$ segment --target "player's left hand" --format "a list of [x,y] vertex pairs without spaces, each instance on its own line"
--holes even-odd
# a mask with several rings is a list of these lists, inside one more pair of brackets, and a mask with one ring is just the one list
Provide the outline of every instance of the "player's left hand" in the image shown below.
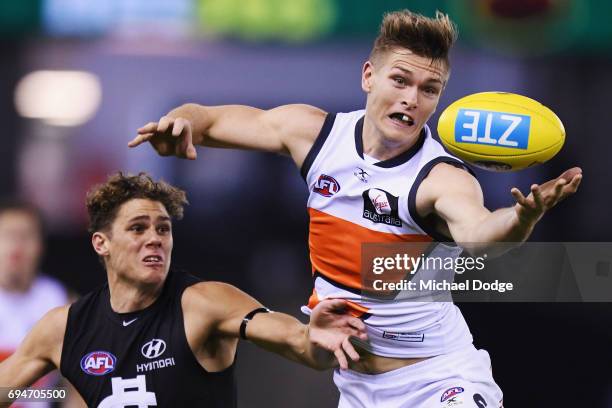
[[148,141],[160,156],[169,156],[173,155],[177,157],[192,160],[197,159],[197,152],[193,142],[194,137],[191,123],[188,119],[180,117],[174,117],[171,111],[169,114],[160,118],[158,122],[150,122],[137,130],[137,136],[128,143],[128,147],[133,148],[138,146]]
[[363,340],[367,339],[365,324],[358,318],[352,316],[349,312],[346,301],[339,299],[321,301],[313,310],[310,319],[309,337],[311,342],[317,346],[334,354],[341,368],[348,369],[348,363],[347,356],[354,361],[359,361],[359,355],[349,340],[352,335]]
[[526,198],[516,186],[510,191],[517,202],[514,207],[519,220],[523,224],[528,225],[532,225],[539,221],[546,211],[557,205],[561,201],[576,192],[582,180],[582,170],[578,167],[574,167],[562,173],[559,177],[548,181],[540,185],[536,184],[531,185],[530,193]]

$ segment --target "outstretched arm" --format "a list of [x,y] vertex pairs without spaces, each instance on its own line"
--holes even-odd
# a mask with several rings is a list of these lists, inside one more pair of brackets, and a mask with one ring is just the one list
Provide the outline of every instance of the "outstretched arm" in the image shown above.
[[[36,324],[13,355],[0,364],[0,387],[17,388],[29,386],[37,380],[52,370],[59,367],[63,342],[63,336],[65,331],[69,306],[64,306],[51,310]],[[0,407],[8,407],[10,403],[0,403]]]
[[[366,339],[365,326],[362,321],[349,315],[342,300],[332,300],[319,303],[313,311],[310,325],[304,325],[292,316],[278,312],[256,314],[246,326],[246,338],[261,347],[297,362],[318,369],[330,368],[340,364],[343,369],[349,367],[345,353],[353,360],[358,360],[358,355],[348,340],[351,335]],[[237,339],[240,335],[240,328],[244,318],[250,312],[263,306],[246,293],[230,285],[217,282],[208,282],[194,286],[199,298],[192,304],[199,304],[200,313],[212,316],[212,327],[207,336],[219,336]]]
[[[576,192],[582,179],[582,171],[578,168],[573,168],[566,171],[557,178],[546,182],[541,185],[533,184],[529,195],[525,197],[516,187],[510,191],[516,201],[515,206],[499,209],[493,212],[484,207],[482,191],[477,181],[467,172],[447,164],[439,164],[433,168],[420,187],[417,196],[417,212],[420,208],[420,216],[435,214],[444,221],[448,229],[442,231],[453,238],[453,240],[465,246],[467,250],[474,254],[486,252],[490,255],[500,255],[494,251],[502,248],[490,245],[498,242],[520,243],[528,239],[536,224],[547,211],[572,194]],[[503,250],[508,250],[511,246],[503,246]]]
[[[261,347],[281,355],[289,359],[316,369],[325,369],[339,366],[344,369],[348,369],[348,358],[354,361],[359,361],[359,355],[355,350],[349,340],[350,336],[358,336],[365,340],[365,326],[362,321],[348,314],[345,302],[341,300],[328,300],[320,303],[313,311],[309,325],[304,325],[292,316],[277,312],[257,314],[247,326],[246,333],[246,338]],[[231,329],[236,325],[236,319],[226,322]]]
[[138,134],[127,146],[134,147],[148,141],[161,156],[172,155],[183,158],[194,159],[198,156],[194,145],[255,150],[288,154],[300,166],[323,125],[326,113],[315,107],[301,104],[287,105],[268,110],[263,110],[247,106],[236,105],[214,106],[206,106],[195,104],[185,104],[171,111],[156,122],[151,122],[138,129]]
[[[347,355],[354,361],[359,361],[359,355],[351,344],[350,339],[351,336],[357,337],[363,340],[367,340],[366,327],[362,320],[351,315],[346,302],[340,299],[322,300],[312,311],[310,316],[309,333],[310,342],[322,350],[326,350],[328,353],[317,353],[317,360],[318,368],[326,368],[339,365],[342,369],[348,369],[348,364]],[[334,353],[335,361],[330,354],[330,353]]]

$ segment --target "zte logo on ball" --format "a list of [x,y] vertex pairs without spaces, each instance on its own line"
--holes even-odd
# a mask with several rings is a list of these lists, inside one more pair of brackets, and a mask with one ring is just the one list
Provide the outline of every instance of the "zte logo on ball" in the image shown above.
[[459,109],[455,125],[455,142],[490,145],[522,149],[527,149],[530,129],[530,116],[480,110]]
[[314,192],[319,194],[325,197],[330,197],[340,191],[340,186],[338,182],[332,177],[324,174],[321,174],[318,179],[315,183],[313,189]]

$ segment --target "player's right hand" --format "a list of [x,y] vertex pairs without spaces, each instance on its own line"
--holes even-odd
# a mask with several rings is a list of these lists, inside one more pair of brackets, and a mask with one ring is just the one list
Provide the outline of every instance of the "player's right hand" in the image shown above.
[[337,299],[322,300],[313,310],[310,317],[309,334],[309,338],[311,342],[320,348],[326,350],[334,355],[341,369],[348,369],[349,363],[347,357],[354,361],[358,361],[360,357],[358,353],[350,341],[351,336],[357,337],[364,341],[367,340],[367,336],[365,324],[359,318],[353,317],[350,313],[345,300]]
[[132,148],[141,145],[142,143],[149,142],[160,156],[173,156],[195,160],[197,157],[197,153],[193,143],[192,126],[190,121],[184,118],[176,118],[168,116],[162,116],[158,122],[150,122],[137,130],[137,136],[128,143],[128,147]]
[[574,167],[562,173],[557,179],[550,180],[540,185],[536,184],[531,185],[530,193],[526,198],[518,188],[514,187],[511,192],[516,201],[515,209],[519,222],[529,225],[533,225],[541,219],[545,212],[557,205],[558,203],[576,192],[583,178],[582,169],[578,167]]

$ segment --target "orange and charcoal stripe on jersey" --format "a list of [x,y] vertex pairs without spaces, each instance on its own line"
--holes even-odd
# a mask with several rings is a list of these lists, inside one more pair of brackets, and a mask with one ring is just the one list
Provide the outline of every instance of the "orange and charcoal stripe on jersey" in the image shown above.
[[409,242],[422,244],[413,247],[415,257],[424,252],[432,241],[431,237],[421,234],[395,234],[373,230],[309,207],[310,223],[310,234],[309,239],[310,255],[313,271],[318,272],[332,281],[357,290],[362,289],[361,257],[362,243],[394,243]]
[[[345,299],[348,311],[351,315],[358,318],[367,317],[369,313],[370,309],[352,301],[346,300]],[[320,299],[315,289],[313,289],[312,293],[308,300],[307,306],[312,310],[324,299]]]

